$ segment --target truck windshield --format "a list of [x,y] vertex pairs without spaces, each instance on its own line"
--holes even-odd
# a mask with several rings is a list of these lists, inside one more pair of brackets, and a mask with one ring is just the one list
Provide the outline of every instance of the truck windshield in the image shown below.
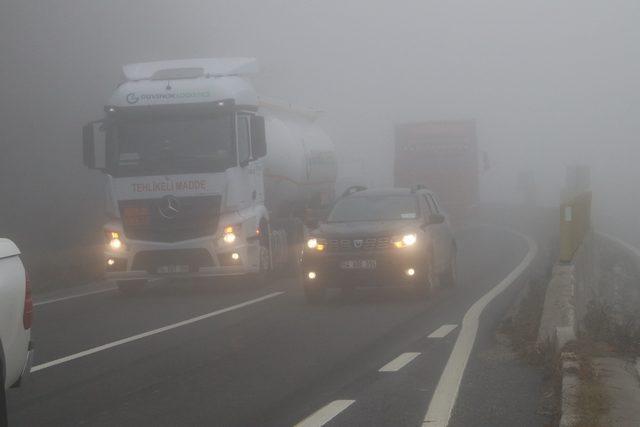
[[233,141],[233,116],[229,115],[171,118],[136,120],[119,120],[112,129],[110,136],[111,147],[110,172],[116,176],[162,175],[168,174],[221,172],[235,164],[235,151]]
[[407,195],[389,195],[385,196],[351,196],[338,201],[329,216],[328,222],[382,221],[405,220],[415,220],[418,216],[418,205],[416,197]]

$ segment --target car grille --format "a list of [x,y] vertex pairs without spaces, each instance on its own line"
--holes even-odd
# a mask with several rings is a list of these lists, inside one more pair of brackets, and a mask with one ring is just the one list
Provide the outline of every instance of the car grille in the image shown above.
[[[328,248],[330,252],[349,251],[364,251],[385,250],[391,247],[391,237],[378,237],[376,238],[368,238],[332,239],[328,240]],[[359,242],[363,242],[360,245]]]
[[150,199],[130,200],[118,202],[123,223],[125,236],[134,240],[162,242],[177,242],[212,235],[216,232],[220,212],[221,196],[197,196],[176,198],[179,205],[179,211],[174,218],[169,219],[162,216],[159,210],[163,203],[163,199]]

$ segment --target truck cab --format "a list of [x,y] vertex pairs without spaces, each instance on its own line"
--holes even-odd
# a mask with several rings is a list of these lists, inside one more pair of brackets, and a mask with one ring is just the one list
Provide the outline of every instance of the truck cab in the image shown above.
[[150,279],[173,277],[206,277],[251,275],[262,278],[287,251],[287,236],[273,228],[273,213],[268,211],[265,196],[265,165],[267,153],[265,114],[261,109],[259,99],[251,84],[244,76],[257,72],[257,62],[250,58],[227,58],[171,61],[127,65],[123,68],[126,81],[119,86],[105,108],[105,117],[83,127],[83,150],[85,166],[103,171],[107,178],[106,213],[110,221],[104,226],[106,275],[125,292],[139,289]]

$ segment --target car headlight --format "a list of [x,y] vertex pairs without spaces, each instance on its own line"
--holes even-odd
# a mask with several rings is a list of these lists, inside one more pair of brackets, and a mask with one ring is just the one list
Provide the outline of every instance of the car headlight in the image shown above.
[[120,250],[123,246],[122,239],[121,241],[120,233],[115,231],[105,231],[109,247],[113,250]]
[[393,239],[393,243],[396,248],[402,248],[412,246],[417,242],[417,235],[413,233],[409,233],[411,234],[406,234],[402,236],[397,237]]
[[307,247],[312,250],[321,251],[325,250],[325,243],[323,240],[315,238],[311,238],[307,240]]
[[228,226],[224,228],[223,235],[223,241],[228,244],[231,244],[235,242],[237,237],[236,238],[235,230],[233,226]]

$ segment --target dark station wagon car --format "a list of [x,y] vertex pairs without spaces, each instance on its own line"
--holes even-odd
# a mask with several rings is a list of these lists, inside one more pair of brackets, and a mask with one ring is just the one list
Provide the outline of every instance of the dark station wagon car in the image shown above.
[[302,257],[302,279],[306,297],[311,302],[316,302],[324,299],[327,288],[351,289],[358,287],[404,284],[414,287],[421,295],[427,295],[440,284],[451,286],[455,283],[457,247],[449,223],[434,194],[425,188],[407,189],[365,189],[358,187],[349,190],[336,203],[325,222],[312,231],[305,245]]

